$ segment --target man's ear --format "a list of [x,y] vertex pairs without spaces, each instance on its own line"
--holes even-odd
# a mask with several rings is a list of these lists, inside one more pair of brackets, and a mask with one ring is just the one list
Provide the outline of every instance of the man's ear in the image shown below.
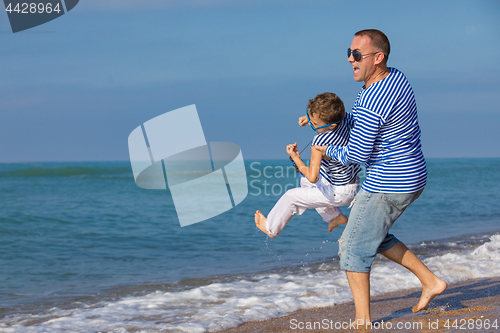
[[382,63],[384,61],[385,57],[386,57],[384,53],[380,52],[375,55],[375,63],[376,65]]
[[329,130],[331,130],[335,129],[338,125],[339,124],[333,124],[329,126]]

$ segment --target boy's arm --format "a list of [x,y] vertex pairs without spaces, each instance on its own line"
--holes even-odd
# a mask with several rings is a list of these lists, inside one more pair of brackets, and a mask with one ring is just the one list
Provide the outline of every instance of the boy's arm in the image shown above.
[[293,146],[289,151],[289,147],[294,145],[287,146],[287,151],[293,160],[296,164],[301,173],[312,183],[316,183],[319,179],[319,173],[321,164],[322,154],[321,152],[311,147],[311,158],[310,165],[311,166],[307,167],[300,157],[300,155],[295,151],[293,151]]
[[307,117],[306,115],[299,117],[299,121],[298,122],[299,126],[306,126],[308,124]]

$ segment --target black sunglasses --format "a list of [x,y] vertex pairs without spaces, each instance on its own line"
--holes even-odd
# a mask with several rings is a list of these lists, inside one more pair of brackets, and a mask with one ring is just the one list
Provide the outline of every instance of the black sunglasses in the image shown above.
[[359,51],[355,50],[351,51],[351,50],[349,47],[347,51],[348,58],[352,55],[355,61],[358,62],[362,59],[363,56],[372,55],[380,52],[382,51],[374,52],[375,53],[361,54]]

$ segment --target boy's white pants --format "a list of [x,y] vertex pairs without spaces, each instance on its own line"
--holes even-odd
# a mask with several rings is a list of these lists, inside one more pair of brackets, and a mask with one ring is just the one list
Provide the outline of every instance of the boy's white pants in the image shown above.
[[334,186],[320,176],[320,178],[317,183],[311,183],[304,177],[301,178],[300,187],[288,190],[277,202],[267,217],[266,226],[267,231],[273,236],[277,236],[291,219],[295,215],[301,215],[308,209],[315,209],[320,214],[324,221],[328,223],[342,212],[337,207],[345,206],[351,203],[357,193],[359,186],[359,178],[356,179],[355,183],[341,186]]

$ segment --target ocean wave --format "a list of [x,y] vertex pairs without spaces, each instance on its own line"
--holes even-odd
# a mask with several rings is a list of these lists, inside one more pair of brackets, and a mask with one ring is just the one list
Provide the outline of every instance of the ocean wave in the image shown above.
[[[99,331],[126,332],[130,330],[181,332],[197,333],[212,332],[239,325],[247,321],[260,320],[281,316],[297,310],[334,305],[353,300],[344,273],[336,269],[337,265],[324,263],[315,268],[304,267],[294,271],[270,272],[257,274],[227,282],[213,282],[209,284],[179,291],[157,291],[137,296],[128,296],[112,301],[103,301],[93,304],[83,304],[77,308],[68,309],[52,308],[40,314],[18,314],[5,317],[0,323],[0,331],[5,333],[16,332],[76,332]],[[433,256],[424,259],[424,263],[439,276],[449,282],[455,282],[475,278],[500,276],[500,234],[489,236],[489,241],[473,249]],[[387,262],[379,262],[373,269],[371,274],[372,296],[398,290],[420,287],[418,279],[403,267]]]
[[73,166],[75,167],[69,167],[49,168],[45,167],[37,168],[25,168],[0,172],[0,178],[25,177],[90,177],[97,178],[95,177],[104,178],[133,178],[132,172],[130,167],[112,167],[106,168]]

